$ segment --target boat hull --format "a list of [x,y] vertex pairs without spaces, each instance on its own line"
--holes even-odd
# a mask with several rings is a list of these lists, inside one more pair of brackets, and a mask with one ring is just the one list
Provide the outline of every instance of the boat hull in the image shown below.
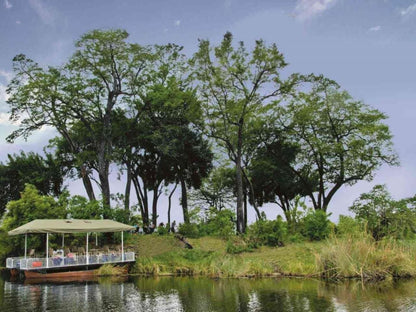
[[[89,266],[77,267],[72,267],[54,268],[35,270],[23,270],[25,278],[28,279],[65,279],[72,278],[70,279],[77,278],[82,279],[89,278],[93,277],[97,275],[98,268],[103,265],[87,265]],[[122,266],[124,274],[128,274],[129,265],[124,263]]]

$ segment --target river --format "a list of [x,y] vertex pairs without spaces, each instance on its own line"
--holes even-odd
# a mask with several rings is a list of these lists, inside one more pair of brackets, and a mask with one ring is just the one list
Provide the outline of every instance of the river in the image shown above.
[[416,311],[416,280],[393,281],[371,284],[363,284],[358,281],[347,281],[336,283],[326,283],[320,280],[287,278],[277,279],[224,279],[216,280],[204,278],[174,277],[147,278],[143,277],[131,277],[127,278],[103,278],[80,282],[63,282],[59,283],[43,282],[30,283],[26,282],[12,282],[4,278],[0,278],[0,311],[66,311],[88,312],[99,311],[208,311],[320,311]]

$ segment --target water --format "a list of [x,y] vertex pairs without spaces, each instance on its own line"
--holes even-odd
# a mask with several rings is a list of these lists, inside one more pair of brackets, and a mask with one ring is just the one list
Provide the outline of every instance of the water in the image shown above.
[[63,311],[67,312],[74,311],[130,311],[232,311],[361,311],[416,311],[416,280],[361,285],[358,281],[348,281],[340,283],[326,283],[318,280],[298,279],[246,279],[242,280],[230,279],[215,280],[203,278],[170,277],[158,278],[136,277],[128,279],[99,279],[81,282],[55,283],[25,283],[11,282],[0,278],[0,311]]

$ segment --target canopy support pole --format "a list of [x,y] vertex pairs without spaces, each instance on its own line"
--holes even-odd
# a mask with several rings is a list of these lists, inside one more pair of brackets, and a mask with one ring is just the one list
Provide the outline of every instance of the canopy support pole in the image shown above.
[[62,233],[62,250],[64,247],[64,237],[65,233]]
[[122,262],[124,262],[124,241],[123,234],[124,234],[122,230],[121,235],[121,246],[122,258]]
[[49,265],[49,250],[48,246],[49,242],[48,243],[49,239],[49,233],[46,233],[46,266],[48,269]]
[[25,250],[24,257],[26,260],[27,256],[27,232],[25,235]]
[[89,258],[88,245],[89,247],[88,242],[89,234],[87,231],[86,242],[86,262],[87,266],[89,263]]
[[96,241],[96,249],[98,246],[98,238],[97,233],[95,233]]

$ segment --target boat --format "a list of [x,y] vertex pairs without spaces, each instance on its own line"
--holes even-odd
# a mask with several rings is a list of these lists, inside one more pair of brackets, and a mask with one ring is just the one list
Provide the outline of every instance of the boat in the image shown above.
[[[125,266],[126,274],[128,265],[135,261],[135,253],[131,251],[124,251],[124,231],[134,231],[135,227],[111,220],[57,219],[36,219],[17,228],[8,232],[9,235],[25,235],[25,244],[24,255],[19,257],[11,257],[6,259],[6,266],[11,272],[12,276],[23,276],[27,279],[58,278],[86,278],[94,275],[97,269],[104,264],[109,264],[121,266]],[[121,232],[121,248],[115,251],[105,250],[89,250],[89,237],[90,233],[100,233],[102,232]],[[28,234],[46,234],[46,257],[36,257],[27,254],[27,242]],[[79,253],[64,253],[64,242],[65,234],[86,233],[86,237],[85,252]],[[49,247],[49,234],[62,234],[62,249],[55,252],[51,253]]]

